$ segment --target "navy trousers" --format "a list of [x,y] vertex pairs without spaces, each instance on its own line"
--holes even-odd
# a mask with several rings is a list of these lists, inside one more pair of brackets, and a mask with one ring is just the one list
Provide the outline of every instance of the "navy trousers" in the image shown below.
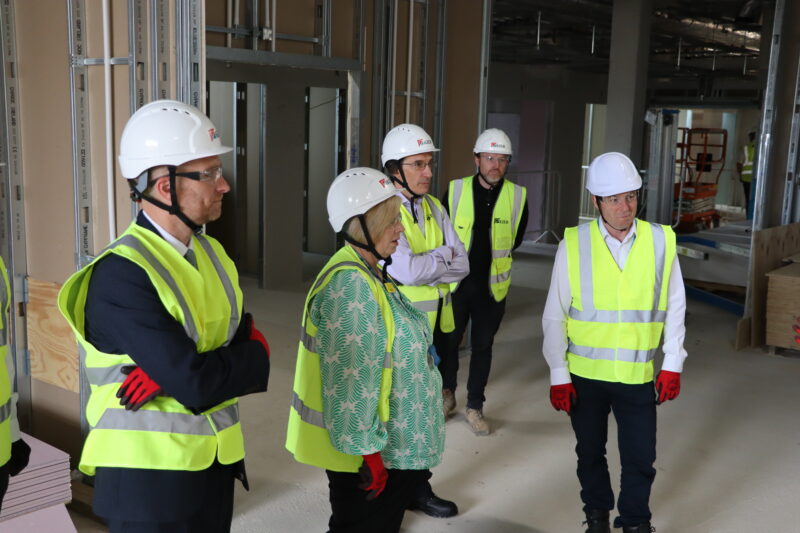
[[649,521],[651,517],[649,502],[651,488],[656,472],[653,466],[656,455],[656,407],[653,383],[634,385],[587,379],[572,375],[572,380],[577,393],[577,404],[573,407],[570,418],[577,440],[576,451],[578,458],[577,474],[581,485],[581,496],[585,512],[593,510],[612,510],[614,506],[614,495],[611,485],[606,456],[606,448],[609,412],[613,412],[618,426],[618,438],[621,468],[621,481],[617,508],[619,515],[615,520],[615,527],[638,525]]
[[470,342],[472,348],[467,386],[467,408],[482,409],[485,401],[485,391],[491,367],[493,342],[505,312],[505,299],[500,302],[495,301],[490,291],[487,278],[478,280],[468,276],[452,296],[452,300],[455,328],[452,333],[443,333],[437,328],[434,341],[441,360],[439,367],[443,382],[443,388],[455,391],[459,366],[458,350],[470,317],[472,321]]
[[429,470],[404,470],[388,469],[388,480],[384,490],[375,500],[366,501],[367,492],[357,486],[361,483],[359,474],[326,470],[329,481],[330,500],[332,512],[329,522],[329,533],[399,533],[405,511],[416,496],[421,486],[426,484],[431,475]]

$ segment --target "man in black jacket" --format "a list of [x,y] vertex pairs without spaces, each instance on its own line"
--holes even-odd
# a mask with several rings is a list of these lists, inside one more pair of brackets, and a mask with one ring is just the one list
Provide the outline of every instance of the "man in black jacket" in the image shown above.
[[58,301],[86,354],[85,368],[93,389],[86,411],[91,427],[81,458],[81,470],[95,474],[94,512],[108,521],[111,532],[229,532],[232,517],[234,480],[238,478],[248,488],[243,459],[244,449],[236,399],[242,395],[266,390],[269,372],[268,345],[248,314],[243,315],[236,268],[217,241],[200,233],[202,226],[220,217],[222,196],[231,189],[222,175],[220,155],[232,149],[222,146],[213,123],[196,108],[174,101],[156,101],[140,109],[129,119],[121,139],[120,160],[123,176],[131,180],[132,196],[143,205],[135,223],[96,260],[73,276],[64,286]]

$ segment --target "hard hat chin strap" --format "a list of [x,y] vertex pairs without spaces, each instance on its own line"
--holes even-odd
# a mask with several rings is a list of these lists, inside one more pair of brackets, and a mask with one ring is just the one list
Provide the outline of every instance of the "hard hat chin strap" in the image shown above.
[[[162,209],[175,216],[185,224],[194,234],[200,234],[202,230],[202,225],[198,225],[182,212],[178,201],[176,189],[176,166],[168,166],[169,175],[170,193],[171,205],[166,204],[149,196],[144,196],[144,190],[140,191],[137,186],[132,186],[131,197],[134,201],[145,201]],[[136,183],[141,183],[141,178]]]
[[397,161],[398,165],[398,170],[400,175],[402,179],[397,179],[394,175],[390,175],[391,181],[400,185],[411,195],[410,203],[411,205],[411,211],[413,218],[414,222],[417,223],[418,219],[416,211],[414,204],[415,200],[421,198],[422,196],[411,189],[408,183],[403,170],[400,161]]
[[387,268],[392,262],[392,256],[385,257],[381,256],[375,246],[367,227],[365,217],[362,213],[357,216],[367,243],[362,243],[355,240],[345,231],[341,232],[343,239],[352,245],[365,250],[372,254],[378,261],[383,261],[382,276],[385,281],[387,278]]

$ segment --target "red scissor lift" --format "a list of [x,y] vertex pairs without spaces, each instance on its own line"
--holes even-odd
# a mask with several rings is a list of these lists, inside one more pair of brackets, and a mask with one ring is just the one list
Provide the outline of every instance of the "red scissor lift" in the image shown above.
[[687,128],[683,127],[678,129],[682,139],[677,145],[679,173],[680,179],[675,185],[675,209],[674,216],[678,221],[676,229],[680,232],[691,232],[718,226],[719,215],[715,208],[715,201],[719,179],[723,169],[726,156],[727,138],[727,130],[712,128]]

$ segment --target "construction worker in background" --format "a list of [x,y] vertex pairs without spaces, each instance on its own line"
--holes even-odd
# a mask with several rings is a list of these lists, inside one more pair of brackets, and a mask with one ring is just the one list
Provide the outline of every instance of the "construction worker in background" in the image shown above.
[[748,219],[752,219],[752,207],[750,201],[751,186],[753,178],[753,168],[755,152],[755,129],[748,130],[748,141],[743,147],[737,166],[737,171],[739,172],[744,191],[745,201],[745,207]]
[[[656,471],[653,467],[656,455],[656,405],[676,398],[680,391],[680,377],[686,355],[683,345],[684,337],[685,292],[676,253],[675,235],[670,227],[653,224],[635,218],[642,181],[633,163],[623,154],[612,152],[597,156],[589,166],[586,185],[600,214],[597,220],[567,229],[557,252],[542,321],[544,335],[543,352],[550,369],[552,407],[568,413],[577,439],[578,474],[588,533],[609,533],[609,513],[615,506],[605,454],[609,411],[613,411],[617,423],[622,475],[614,527],[621,527],[624,533],[651,532],[649,498]],[[654,385],[654,358],[663,333],[664,360]]]
[[353,168],[339,175],[328,190],[327,207],[331,226],[346,241],[319,274],[308,295],[303,316],[286,446],[300,462],[325,468],[329,482],[331,509],[329,533],[397,533],[400,529],[404,513],[430,475],[429,468],[440,464],[444,449],[445,430],[440,397],[441,377],[430,353],[433,337],[426,314],[418,310],[404,297],[379,261],[389,262],[403,230],[400,220],[401,202],[387,176],[371,168]]
[[[401,283],[400,290],[419,310],[427,313],[436,345],[440,332],[452,332],[454,328],[450,284],[462,280],[469,272],[468,256],[444,208],[436,198],[428,194],[433,176],[433,153],[439,151],[425,130],[413,124],[401,124],[389,131],[385,137],[382,148],[382,164],[393,183],[402,202],[400,213],[404,230],[396,250],[392,255],[388,271],[394,279]],[[425,481],[419,488],[419,492],[409,508],[434,517],[450,517],[458,513],[456,504],[438,497],[433,492],[429,482]]]
[[9,279],[5,263],[0,256],[0,273],[2,277],[0,281],[0,466],[0,509],[9,484],[9,478],[17,475],[27,466],[30,458],[31,448],[21,437],[17,414],[17,394],[13,392],[15,380],[15,370],[13,354],[9,348],[9,316],[11,295]]
[[90,428],[79,463],[81,472],[95,476],[93,511],[107,521],[111,532],[226,532],[230,530],[235,478],[248,488],[244,465],[244,447],[237,397],[266,390],[270,366],[268,345],[248,314],[242,314],[242,294],[235,265],[216,240],[201,233],[202,226],[221,217],[222,196],[231,189],[222,174],[220,155],[232,150],[222,144],[214,124],[196,108],[176,101],[162,100],[145,105],[131,116],[122,132],[119,160],[123,178],[128,178],[132,197],[143,209],[121,237],[109,244],[94,261],[69,278],[58,295],[59,308],[72,327],[85,358],[84,370],[92,389],[85,411]]
[[443,203],[448,211],[456,232],[469,254],[469,273],[460,283],[451,285],[455,330],[444,335],[437,347],[441,360],[439,367],[443,378],[443,398],[445,417],[456,407],[455,395],[459,364],[458,349],[469,320],[471,320],[471,355],[467,388],[466,419],[475,435],[488,435],[491,429],[483,414],[484,394],[491,366],[493,341],[504,314],[506,298],[511,280],[512,251],[521,244],[527,224],[528,214],[525,188],[504,179],[512,156],[511,141],[502,130],[492,128],[485,131],[477,138],[473,151],[474,161],[478,171],[475,175],[451,181]]

